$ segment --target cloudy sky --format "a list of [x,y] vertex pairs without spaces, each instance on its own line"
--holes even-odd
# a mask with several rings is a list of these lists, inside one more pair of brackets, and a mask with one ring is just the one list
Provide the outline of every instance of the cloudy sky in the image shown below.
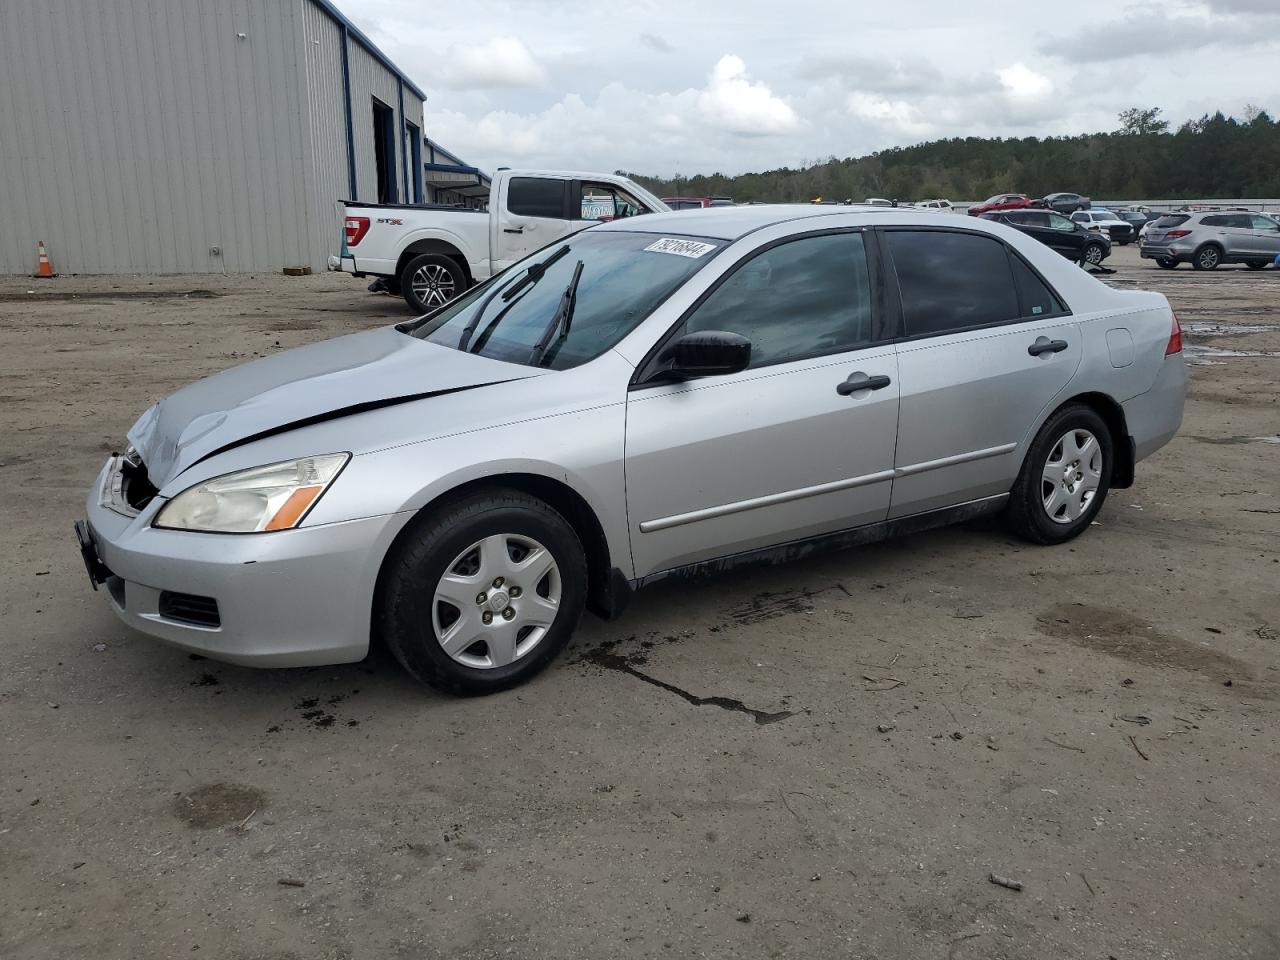
[[964,0],[785,0],[627,0],[614,4],[543,0],[496,0],[443,7],[414,0],[337,0],[343,9],[427,94],[427,134],[488,171],[499,165],[631,170],[661,175],[759,170],[951,136],[1043,136],[1113,129],[1117,112],[1127,105],[1157,105],[1175,123],[1218,108],[1239,113],[1250,102],[1280,114],[1280,0]]

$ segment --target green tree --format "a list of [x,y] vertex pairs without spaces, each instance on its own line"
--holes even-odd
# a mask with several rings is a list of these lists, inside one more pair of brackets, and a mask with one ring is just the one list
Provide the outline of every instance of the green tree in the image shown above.
[[1118,117],[1121,124],[1121,132],[1127,135],[1146,135],[1164,133],[1168,130],[1168,121],[1160,118],[1161,108],[1157,107],[1145,108],[1131,107],[1119,112]]

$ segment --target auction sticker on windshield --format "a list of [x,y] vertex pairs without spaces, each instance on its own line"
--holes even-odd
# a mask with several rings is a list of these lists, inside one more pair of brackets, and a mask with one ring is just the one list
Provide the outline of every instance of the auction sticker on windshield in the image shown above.
[[716,249],[716,245],[697,241],[671,238],[663,238],[644,248],[645,251],[666,253],[695,259],[699,258]]

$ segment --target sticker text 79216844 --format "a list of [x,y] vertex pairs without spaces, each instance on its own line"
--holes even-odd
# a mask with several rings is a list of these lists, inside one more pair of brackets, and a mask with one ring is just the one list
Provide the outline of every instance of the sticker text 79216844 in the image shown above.
[[685,239],[663,238],[644,248],[645,251],[665,253],[697,259],[716,249],[716,245],[709,243]]

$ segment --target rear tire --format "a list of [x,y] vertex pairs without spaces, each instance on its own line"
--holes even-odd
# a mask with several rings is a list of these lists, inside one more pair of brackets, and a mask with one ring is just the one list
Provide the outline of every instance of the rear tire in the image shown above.
[[1158,266],[1164,269],[1176,269],[1179,265],[1179,261],[1165,257],[1155,259]]
[[1105,421],[1093,409],[1082,404],[1069,404],[1052,415],[1037,434],[1028,451],[1018,478],[1011,491],[1008,520],[1013,530],[1025,539],[1038,544],[1059,544],[1075,538],[1087,529],[1101,509],[1109,489],[1113,459],[1113,440]]
[[1198,270],[1214,270],[1222,263],[1222,250],[1216,244],[1207,244],[1195,252],[1192,261],[1194,268]]
[[446,693],[481,696],[521,684],[545,668],[565,648],[581,617],[587,590],[587,564],[579,538],[567,521],[546,502],[513,490],[498,487],[479,490],[413,522],[387,561],[375,607],[375,629],[401,664],[414,677]]
[[1082,264],[1089,266],[1099,266],[1105,258],[1106,252],[1102,244],[1098,243],[1087,243],[1082,252]]
[[449,257],[438,254],[422,254],[410,258],[401,269],[397,281],[400,291],[411,308],[419,315],[435,311],[466,290],[466,276],[457,262]]

